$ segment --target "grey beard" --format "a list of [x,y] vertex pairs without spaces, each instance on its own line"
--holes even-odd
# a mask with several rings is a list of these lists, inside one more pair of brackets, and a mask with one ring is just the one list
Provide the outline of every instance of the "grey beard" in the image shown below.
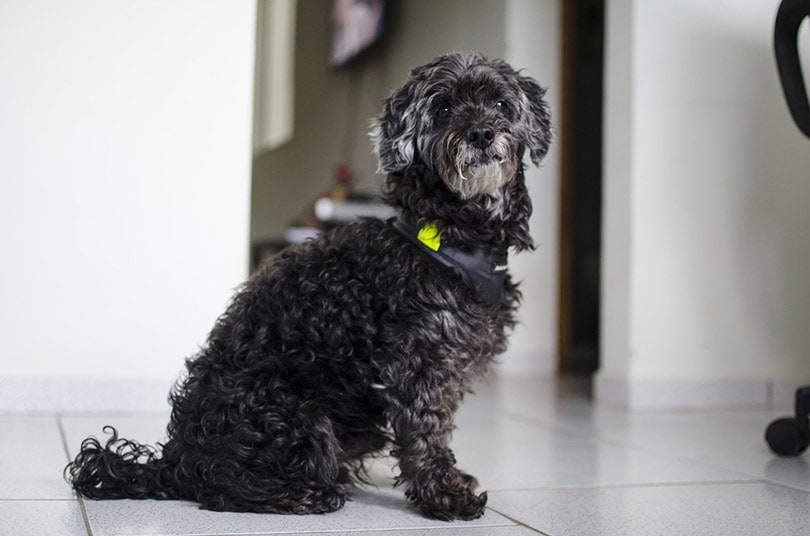
[[477,195],[482,194],[496,195],[504,185],[511,179],[513,174],[506,168],[512,168],[507,163],[501,162],[493,161],[485,165],[476,165],[467,167],[466,171],[455,173],[452,181],[449,185],[453,190],[457,192],[462,199],[469,199]]
[[493,144],[486,152],[487,162],[483,164],[477,163],[477,158],[481,157],[479,150],[472,148],[465,142],[460,143],[452,167],[444,170],[442,177],[446,184],[464,200],[470,199],[480,194],[497,196],[504,185],[508,183],[515,175],[516,168],[510,157],[508,147],[503,138],[497,138]]

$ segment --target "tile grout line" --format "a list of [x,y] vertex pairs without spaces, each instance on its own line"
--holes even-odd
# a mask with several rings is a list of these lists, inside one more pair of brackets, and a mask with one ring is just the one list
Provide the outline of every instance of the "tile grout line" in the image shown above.
[[520,526],[542,535],[543,536],[551,536],[547,533],[545,533],[529,525],[490,506],[486,508],[506,518],[515,523],[515,526]]
[[777,481],[765,478],[759,480],[759,482],[778,487],[807,494],[810,494],[810,490],[782,482]]
[[[68,461],[69,463],[71,460],[70,451],[68,445],[67,438],[63,423],[62,417],[63,416],[57,413],[56,418],[57,424],[61,438],[62,447]],[[76,494],[76,500],[79,506],[88,536],[93,536],[93,533],[90,522],[83,499],[80,495]]]
[[[494,493],[527,492],[565,491],[580,490],[597,490],[620,489],[645,488],[674,487],[707,486],[738,485],[745,485],[769,483],[761,479],[752,478],[744,480],[721,480],[666,482],[653,482],[633,484],[599,484],[567,485],[528,487],[517,488],[489,489],[486,491]],[[800,492],[809,493],[808,491],[795,488],[790,488]]]
[[87,532],[88,536],[93,536],[93,533],[83,498],[77,495],[77,501],[79,505],[85,525]]
[[72,498],[0,498],[0,503],[5,502],[71,502],[75,500]]

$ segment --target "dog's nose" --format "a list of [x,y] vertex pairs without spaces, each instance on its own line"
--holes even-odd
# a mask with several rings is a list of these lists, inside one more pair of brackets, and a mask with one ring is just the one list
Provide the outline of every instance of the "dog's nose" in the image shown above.
[[494,133],[491,128],[484,126],[476,126],[469,130],[467,134],[467,141],[476,147],[481,149],[485,149],[490,146],[494,138]]

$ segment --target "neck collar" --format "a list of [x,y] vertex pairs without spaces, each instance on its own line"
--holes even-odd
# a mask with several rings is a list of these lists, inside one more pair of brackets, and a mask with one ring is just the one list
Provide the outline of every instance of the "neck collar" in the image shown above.
[[393,227],[435,260],[459,274],[467,284],[471,286],[480,300],[492,306],[501,304],[504,297],[504,284],[508,266],[508,255],[506,249],[480,246],[470,249],[461,249],[441,242],[442,231],[432,222],[426,224],[419,229],[411,226],[400,216],[389,220]]

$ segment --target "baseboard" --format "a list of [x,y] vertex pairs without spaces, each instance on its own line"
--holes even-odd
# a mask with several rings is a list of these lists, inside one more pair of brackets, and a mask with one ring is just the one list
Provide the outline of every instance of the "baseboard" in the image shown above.
[[139,378],[134,379],[84,378],[0,378],[0,412],[13,413],[21,412],[28,413],[51,412],[72,413],[166,412],[169,407],[168,394],[175,380]]
[[633,410],[711,410],[734,409],[761,409],[786,408],[792,406],[795,389],[802,385],[810,384],[810,381],[776,381],[768,379],[669,380],[628,379],[607,378],[597,375],[594,385],[596,402],[602,405]]

